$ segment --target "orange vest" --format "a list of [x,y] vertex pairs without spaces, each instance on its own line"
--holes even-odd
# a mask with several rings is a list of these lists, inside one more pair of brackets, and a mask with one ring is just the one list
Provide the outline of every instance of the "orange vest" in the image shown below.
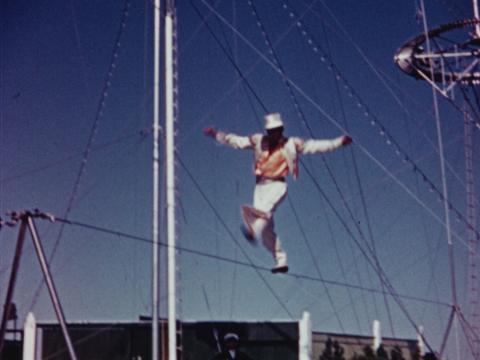
[[287,161],[284,154],[284,143],[280,144],[274,149],[270,151],[268,149],[261,152],[260,156],[257,157],[255,165],[255,170],[254,172],[256,176],[260,176],[268,178],[273,178],[284,177],[288,175],[288,166]]

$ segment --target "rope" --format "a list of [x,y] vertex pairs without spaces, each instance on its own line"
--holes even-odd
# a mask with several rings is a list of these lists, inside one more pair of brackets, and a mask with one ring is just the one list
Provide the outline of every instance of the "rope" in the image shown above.
[[[87,223],[74,220],[54,217],[54,221],[62,223],[66,225],[75,226],[87,229],[93,231],[112,235],[118,238],[122,238],[140,242],[148,245],[152,245],[152,240],[149,238],[127,233]],[[242,261],[201,251],[180,246],[175,246],[175,248],[182,252],[224,262],[251,268],[270,273],[271,268],[254,264],[250,261]],[[331,285],[342,287],[346,287],[357,290],[381,294],[379,290],[332,280],[320,279],[320,278],[308,275],[290,272],[281,275],[318,282],[324,282]],[[409,300],[446,307],[451,307],[452,304],[403,294],[399,295],[400,297]],[[167,247],[167,243],[160,241],[160,246]]]

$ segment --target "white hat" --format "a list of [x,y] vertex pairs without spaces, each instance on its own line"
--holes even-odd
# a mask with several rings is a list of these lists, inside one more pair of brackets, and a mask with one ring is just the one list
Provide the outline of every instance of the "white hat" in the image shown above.
[[225,334],[223,338],[225,340],[223,341],[234,340],[238,342],[239,340],[239,336],[237,334],[233,333],[229,333]]
[[267,130],[276,128],[284,126],[280,113],[272,113],[264,116],[265,124],[265,129],[267,129]]

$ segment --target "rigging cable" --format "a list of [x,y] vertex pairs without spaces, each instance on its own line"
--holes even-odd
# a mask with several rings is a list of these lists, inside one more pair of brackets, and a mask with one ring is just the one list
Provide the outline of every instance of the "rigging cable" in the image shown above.
[[[396,95],[393,90],[386,82],[383,78],[388,78],[385,74],[380,72],[373,64],[368,58],[365,53],[360,47],[353,39],[348,33],[346,29],[325,2],[324,0],[319,0],[323,6],[327,11],[338,27],[347,39],[353,46],[370,68],[374,74],[378,77],[381,82],[391,94],[396,101],[409,117],[413,117],[412,116],[404,104]],[[465,185],[454,171],[451,166],[447,161],[446,164],[457,180],[465,187]],[[438,153],[437,149],[423,131],[421,132],[425,138],[432,146]],[[317,18],[321,18],[314,9],[312,12]],[[419,192],[418,181],[418,177],[416,177],[417,192]],[[338,83],[337,77],[335,78]],[[408,92],[407,94],[412,97]]]
[[[209,111],[203,115],[201,117],[196,123],[197,126],[205,122],[205,119],[210,117],[213,113],[213,109],[217,107],[226,99],[230,97],[232,93],[239,85],[240,81],[236,81],[227,91],[222,93],[221,97],[219,97],[211,107]],[[291,24],[277,39],[275,45],[283,40],[291,31],[295,27]],[[247,75],[251,73],[259,63],[260,63],[261,59],[257,59],[253,64],[244,71],[244,75]],[[185,141],[187,137],[199,128],[192,126],[186,136],[183,137],[183,141]],[[238,30],[233,32],[238,35]],[[304,13],[299,16],[302,17],[306,14]],[[248,97],[249,101],[251,101],[249,95]],[[247,85],[242,85],[245,87]],[[224,20],[221,21],[224,22]],[[259,124],[260,127],[260,121]]]
[[[472,193],[473,175],[472,170],[471,159],[472,153],[468,154],[472,147],[471,140],[472,135],[470,128],[475,124],[478,128],[480,123],[474,121],[468,111],[459,107],[453,102],[453,98],[443,94],[451,104],[462,113],[464,118],[465,140],[466,176],[467,182],[466,186],[467,200],[467,217],[468,223],[466,228],[469,245],[469,255],[470,269],[476,269],[476,260],[477,256],[475,248],[479,238],[475,224],[475,199]],[[466,320],[463,316],[459,318],[460,324],[467,338],[467,342],[474,357],[478,352],[478,346],[479,340],[478,335],[478,331],[475,325],[466,327],[472,333],[467,333],[464,324]],[[477,109],[473,105],[468,95],[468,88],[466,89],[460,84],[459,88],[463,98],[464,102],[469,108],[475,118],[479,119],[478,109],[480,104],[475,87],[470,87]],[[472,283],[472,285],[466,284],[470,291],[470,296],[474,298],[479,296],[473,294],[477,293],[476,285]],[[433,41],[435,45],[439,48],[438,43],[433,39],[428,39],[428,33],[426,31],[427,46],[429,40]],[[475,318],[477,315],[474,310],[471,323],[475,324]],[[445,61],[449,70],[453,72],[450,63]],[[473,307],[476,307],[478,301],[472,300]],[[444,54],[440,53],[441,60],[444,60]],[[456,313],[461,311],[457,305]],[[432,88],[436,95],[435,87],[432,84]],[[473,279],[476,279],[476,275],[473,275]]]
[[[375,265],[374,260],[371,259],[362,247],[351,231],[348,226],[334,207],[316,180],[312,175],[312,180],[313,180],[318,190],[321,195],[326,201],[329,206],[334,212],[340,222],[359,249],[364,257],[367,261],[377,273],[380,279],[386,286],[389,291],[389,293],[395,301],[413,327],[418,331],[418,326],[413,319],[398,295],[398,293],[390,282],[382,268],[377,268]],[[433,351],[427,340],[423,338],[428,348]],[[310,172],[307,167],[304,166],[304,169],[308,172]]]
[[[364,116],[367,118],[371,117],[370,124],[379,128],[379,134],[385,138],[385,143],[389,146],[395,146],[395,154],[402,157],[402,161],[412,166],[413,171],[420,175],[422,179],[429,187],[431,191],[435,192],[438,196],[440,201],[443,201],[443,194],[428,177],[408,155],[380,121],[371,111],[359,95],[348,82],[335,65],[330,60],[328,56],[317,42],[313,38],[305,28],[304,24],[300,21],[296,21],[296,25],[302,29],[302,35],[307,38],[307,42],[315,53],[320,53],[320,60],[325,63],[328,61],[327,68],[334,73],[343,83],[349,97],[356,99],[358,108],[364,109]],[[357,143],[358,147],[381,168],[414,199],[436,218],[441,224],[445,225],[434,213],[397,178],[377,159],[365,148]],[[296,89],[322,113],[329,121],[340,129],[342,128],[331,116],[326,113],[324,109],[292,82]],[[465,218],[449,201],[449,209],[455,213],[458,220],[467,223]],[[250,43],[249,45],[258,53],[260,53]],[[290,11],[290,16],[294,18],[294,13]],[[457,234],[456,237],[466,245]],[[265,61],[274,67],[266,58]],[[286,11],[288,8],[283,7]]]
[[[442,223],[441,219],[439,219],[432,211],[402,183],[389,171],[374,157],[368,152],[365,148],[361,147],[366,154],[381,168],[388,174],[408,193],[428,211],[429,211],[431,215],[435,218],[441,223]],[[313,101],[312,101],[317,107],[321,112],[325,114],[323,110]],[[326,115],[334,124],[336,122],[328,116]],[[387,144],[391,144],[391,142],[388,138],[387,143]],[[385,132],[382,131],[381,134],[385,136]],[[407,155],[406,160],[410,160]],[[416,163],[414,168],[415,170],[416,168]],[[223,19],[222,17],[222,21],[226,21]],[[270,63],[267,59],[266,61]],[[219,16],[218,13],[217,16]],[[258,52],[256,49],[255,50]],[[306,95],[305,96],[308,98]]]
[[[301,223],[300,218],[294,206],[290,197],[287,197],[291,208],[294,215],[295,220],[300,230],[302,237],[303,238],[315,268],[320,279],[324,279],[318,263],[313,256],[314,252],[312,247],[305,232]],[[346,331],[342,321],[336,308],[335,303],[329,289],[326,284],[322,282],[326,294],[331,307],[333,310],[334,315],[336,319],[339,324],[342,333],[346,333]],[[355,308],[353,308],[358,322],[358,315]]]
[[[380,135],[385,138],[385,143],[389,146],[395,145],[395,154],[402,157],[402,161],[411,166],[413,171],[419,175],[424,183],[428,185],[430,191],[436,193],[441,201],[442,194],[435,185],[429,178],[407,154],[393,138],[377,117],[372,113],[368,107],[345,79],[334,66],[333,64],[329,64],[328,69],[336,74],[344,84],[343,86],[351,98],[356,98],[358,107],[364,109],[364,116],[367,118],[371,117],[370,124],[374,127],[378,127]],[[416,201],[430,213],[439,223],[444,225],[431,209],[416,196],[390,171],[365,148],[361,146],[357,146],[378,166],[403,189]],[[267,58],[236,29],[232,27],[225,18],[221,15],[204,0],[200,1],[220,20],[235,32],[262,60],[268,64],[278,72],[278,70]],[[326,111],[290,79],[287,79],[297,91],[334,125],[341,130],[343,129]],[[463,215],[451,203],[449,209],[455,213],[457,221],[461,221],[469,225]],[[321,49],[311,36],[307,41],[315,53],[319,53]],[[305,15],[305,13],[297,17],[297,23],[291,25],[285,35],[289,32],[292,26],[303,26],[299,20]],[[468,247],[458,235],[454,234],[456,238],[460,240],[464,246]],[[324,64],[327,59],[322,55],[320,59]],[[305,36],[308,34],[305,30]]]
[[[357,106],[364,109],[364,116],[367,118],[371,117],[370,123],[372,126],[379,127],[379,134],[384,137],[387,145],[390,146],[394,145],[395,149],[395,154],[402,157],[403,162],[410,165],[413,171],[421,175],[422,180],[429,185],[430,191],[434,192],[439,196],[439,200],[442,200],[442,194],[425,173],[419,169],[418,165],[407,155],[379,120],[370,110],[347,82],[344,87],[348,90],[349,97],[356,97],[358,101]],[[384,165],[371,153],[363,146],[356,141],[356,146],[384,172],[400,186],[403,190],[426,210],[436,221],[445,226],[445,223],[420,199]],[[288,80],[294,88],[324,116],[335,126],[344,132],[344,128],[334,119],[314,100],[290,79]],[[247,39],[235,29],[233,29],[239,36],[257,55],[278,72],[278,69]],[[204,0],[201,0],[221,21],[231,28],[231,24],[224,18]],[[466,222],[465,218],[451,203],[449,206],[450,210],[456,214],[458,221]],[[465,247],[469,247],[458,234],[452,233]],[[319,50],[317,45],[312,43],[314,52],[318,54]],[[331,71],[335,70],[332,63],[328,67]],[[322,62],[326,62],[326,57],[321,57]],[[338,76],[345,82],[346,81],[338,72]],[[301,22],[297,22],[297,26],[302,26]],[[313,41],[310,37],[309,44]]]
[[[232,284],[231,288],[230,299],[236,299],[237,271],[237,266],[235,266],[233,270],[232,278],[231,283]],[[238,43],[237,39],[233,33],[233,51],[231,49],[234,60],[238,63]],[[234,96],[236,104],[235,114],[238,119],[240,112],[240,91],[237,89]],[[237,3],[232,1],[232,13],[233,23],[236,27],[237,18],[237,14],[236,9]],[[229,318],[233,320],[234,307],[235,303],[234,301],[230,301]],[[236,197],[238,203],[239,201],[239,184],[236,180]],[[234,255],[236,259],[238,250],[235,246]],[[240,211],[237,207],[237,218],[241,217],[240,216]],[[236,81],[240,80],[239,74],[235,74],[236,76]],[[242,81],[242,87],[247,94],[249,92],[245,90],[245,86]]]
[[[371,243],[371,251],[377,268],[380,268],[380,262],[377,256],[375,242],[371,225],[370,218],[361,181],[359,176],[358,167],[353,149],[349,149],[352,157],[357,183],[360,191],[362,207],[367,224],[367,228]],[[267,36],[264,28],[262,26],[262,32],[266,38],[266,42],[269,46],[271,52],[275,59],[275,64],[279,69],[289,90],[291,96],[295,103],[300,116],[306,121],[304,113],[300,109],[297,101],[289,82],[285,80],[286,76],[283,68],[280,64],[277,56]],[[339,194],[343,202],[344,207],[347,209],[354,224],[358,224],[355,220],[354,216],[349,207],[336,180],[335,179],[331,169],[326,161],[324,156],[322,155],[323,162],[329,174],[332,179]],[[384,295],[384,302],[388,317],[392,336],[395,336],[395,332],[392,318],[390,308],[388,303],[388,299]],[[346,119],[345,112],[342,105],[342,114],[345,128],[348,130],[348,125]],[[336,76],[334,76],[337,92],[338,94],[338,80]],[[366,241],[363,234],[358,226],[358,230],[362,238]],[[308,127],[311,136],[313,137],[313,133],[310,127]],[[383,289],[384,284],[380,279],[380,283]],[[327,53],[327,55],[331,61],[331,55]],[[376,302],[374,297],[374,304],[376,308]],[[284,8],[286,4],[284,1]],[[259,20],[258,23],[262,24]]]
[[[307,128],[308,132],[313,139],[314,135],[309,123],[303,110],[300,105],[296,96],[290,84],[286,79],[286,74],[277,54],[268,35],[265,27],[252,0],[248,0],[248,3],[256,20],[257,25],[261,32],[265,43],[272,58],[274,63],[280,71],[282,79],[287,89],[297,114],[303,125]],[[309,250],[313,262],[320,277],[322,276],[318,265],[313,257],[313,253],[311,250],[311,246],[304,230],[303,229],[297,213],[290,199],[288,200],[293,211],[298,225]],[[341,192],[332,170],[328,164],[324,155],[321,153],[321,159],[329,174],[331,179],[335,184],[337,191]],[[332,297],[326,288],[330,304],[334,312],[343,332],[345,332],[343,324],[337,313]]]
[[[334,76],[332,76],[335,85],[336,97],[338,101],[343,122],[343,125],[348,132],[350,132],[347,120],[347,118],[341,93],[340,91],[338,79]],[[364,198],[363,188],[361,182],[356,158],[355,153],[351,147],[349,147],[348,152],[350,153],[352,162],[354,166],[355,177],[359,188],[360,197]],[[322,28],[327,48],[327,53],[331,55],[330,44],[328,40],[325,24],[324,18],[320,16]],[[363,301],[367,319],[371,319],[366,302],[364,294],[362,292],[362,301]],[[361,284],[362,282],[356,259],[356,257],[353,257],[355,269],[360,283]],[[372,298],[376,314],[378,314],[377,304],[375,295]],[[350,182],[350,177],[348,177],[348,188],[353,188]],[[338,252],[335,241],[332,242],[335,246],[335,251]],[[367,272],[368,274],[370,269],[367,266]],[[371,281],[371,277],[367,275],[369,280]],[[346,157],[345,153],[343,151],[342,154]],[[366,203],[363,199],[361,203]],[[382,291],[383,289],[383,283],[382,285]],[[329,222],[329,227],[331,226]],[[311,11],[314,12],[314,9]],[[351,246],[351,243],[348,244]],[[364,211],[365,214],[365,208]]]
[[[453,244],[451,234],[449,210],[449,202],[444,159],[443,142],[442,132],[437,94],[437,92],[433,86],[431,86],[432,91],[433,105],[436,123],[437,137],[439,152],[442,187],[442,197],[444,208],[444,212],[446,227],[446,232],[449,251],[451,282],[451,286],[453,305],[458,307],[457,298],[455,271],[455,266],[453,254]],[[420,3],[422,12],[423,28],[426,40],[427,53],[431,53],[431,48],[425,9],[423,0],[420,0]],[[434,82],[433,65],[433,60],[429,58],[430,64],[432,80]]]
[[[258,95],[254,91],[253,87],[248,83],[248,81],[242,73],[240,69],[236,63],[234,63],[234,59],[232,58],[231,54],[228,53],[224,45],[221,44],[218,38],[213,32],[211,28],[208,24],[205,24],[207,28],[212,35],[220,46],[226,55],[227,57],[234,66],[237,71],[246,84],[248,88],[253,94],[264,110],[265,112],[269,112],[268,111],[266,107]],[[199,16],[203,21],[206,21],[203,16],[195,5],[190,1],[191,4]],[[343,325],[340,326],[343,328]],[[306,125],[308,126],[307,122]],[[298,106],[297,109],[299,109]]]
[[[101,117],[103,117],[104,111],[109,90],[111,86],[111,81],[117,66],[116,64],[120,48],[120,40],[123,34],[129,12],[130,4],[130,0],[125,0],[120,25],[116,34],[115,40],[107,73],[104,81],[103,86],[92,126],[83,156],[68,203],[64,216],[66,219],[73,208],[73,205],[77,197],[81,181],[85,172],[90,153],[97,133]],[[62,225],[52,249],[48,262],[51,263],[55,255],[62,237],[64,228]],[[37,287],[30,307],[30,311],[34,307],[38,299],[44,283],[43,278]]]
[[[50,162],[28,170],[24,171],[20,173],[11,175],[0,179],[0,183],[7,183],[20,178],[31,175],[35,173],[50,169],[50,168],[64,164],[69,162],[74,159],[82,156],[85,152],[78,152],[66,156],[58,160]],[[142,141],[146,137],[150,135],[152,129],[142,129],[142,130],[120,136],[117,138],[107,142],[92,147],[90,151],[94,152],[105,149],[114,145],[116,145],[131,139],[140,136]]]
[[[419,199],[413,194],[411,192],[406,186],[394,177],[394,178],[409,194],[430,211],[432,215],[436,215]],[[368,155],[369,155],[372,160],[386,172],[391,175],[393,175],[374,157],[363,147],[359,147]],[[410,322],[414,325],[415,328],[418,328],[412,318],[408,314],[405,308],[397,298],[397,302],[399,306],[405,313]],[[321,109],[319,105],[309,98],[303,93],[304,95],[316,105],[318,109],[322,111],[327,118],[338,127],[341,128],[338,124]],[[214,8],[213,10],[209,4],[202,0],[203,3],[223,21],[229,25],[222,16],[218,14]],[[383,280],[387,282],[387,285],[392,293],[392,295],[395,299],[395,292],[390,284],[388,284],[387,279]],[[272,67],[276,68],[271,62],[265,59],[265,61],[269,63]],[[365,252],[363,253],[370,262],[372,260],[367,256]],[[376,268],[373,263],[370,264],[375,268]],[[377,269],[378,272],[382,269]],[[255,51],[259,52],[255,48]],[[298,24],[300,22],[297,22],[297,26]],[[382,276],[382,280],[383,278],[385,276]],[[249,44],[250,45],[253,47],[253,45]],[[259,55],[264,57],[261,54]]]
[[[55,222],[59,222],[66,225],[75,226],[97,232],[112,235],[118,238],[122,238],[147,244],[151,244],[152,240],[149,238],[103,227],[87,223],[69,219],[54,217]],[[183,252],[203,257],[252,268],[270,273],[271,269],[268,267],[253,264],[249,261],[242,261],[233,259],[226,257],[208,253],[201,251],[180,246],[175,246],[175,248]],[[353,289],[372,292],[380,294],[379,290],[346,283],[333,280],[320,279],[317,277],[290,272],[283,275],[296,278],[319,282],[324,282],[333,285],[343,287],[349,287]],[[427,299],[416,296],[407,295],[403,294],[399,294],[400,297],[409,300],[447,307],[451,307],[451,304],[434,300]],[[160,242],[160,246],[164,247],[168,246],[166,242]],[[219,212],[215,209],[217,213]]]
[[[384,272],[382,277],[380,275],[381,280],[386,282],[388,286],[392,296],[396,301],[399,306],[404,312],[408,320],[412,323],[415,328],[418,328],[413,320],[404,306],[395,294],[396,294],[392,286],[388,283],[386,277],[384,280]],[[340,217],[340,220],[354,240],[355,240],[360,249],[366,258],[377,272],[380,273],[381,269],[377,269],[372,261],[361,247],[357,240],[353,236],[343,220],[342,221]],[[431,349],[431,348],[425,338],[426,345]],[[212,10],[210,6],[208,7],[213,11],[219,16],[216,11]],[[316,184],[320,191],[321,190],[317,182]],[[329,201],[330,206],[334,205]],[[339,215],[334,208],[334,210],[339,217]],[[313,180],[313,177],[310,173],[310,175]],[[235,67],[238,69],[238,66]],[[302,163],[304,166],[303,162]],[[367,246],[368,248],[368,243]]]
[[[418,202],[423,206],[441,223],[443,222],[437,217],[435,215],[429,208],[404,185],[397,178],[393,177],[395,181],[411,195]],[[381,163],[368,152],[365,148],[361,147],[366,154],[381,168],[388,174],[391,176],[394,175],[386,169]],[[323,110],[315,102],[310,99],[304,94],[306,98],[314,103],[321,112],[325,114]],[[328,119],[338,126],[340,126],[330,117],[326,115]],[[220,17],[217,12],[213,9],[204,1],[203,1],[210,9],[212,11],[216,13]],[[387,145],[391,145],[392,142],[390,138],[387,139]],[[381,135],[386,135],[382,128]],[[359,106],[361,107],[365,104],[359,102]],[[268,60],[264,60],[269,63],[274,67]],[[229,25],[222,17],[221,19]],[[404,159],[410,160],[408,156]],[[350,93],[350,96],[353,96],[353,93]],[[415,164],[414,170],[417,169]],[[331,66],[328,68],[332,70]],[[250,43],[249,45],[253,47]],[[459,217],[461,218],[461,213]],[[255,49],[257,52],[259,51]],[[375,123],[372,124],[375,125]]]
[[202,13],[199,11],[198,7],[194,4],[192,0],[189,0],[190,5],[191,5],[206,27],[209,32],[214,38],[217,44],[219,45],[229,61],[234,67],[239,75],[242,79],[251,92],[252,94],[263,109],[266,114],[268,111],[265,105],[258,95],[254,90],[249,82],[248,82],[243,73],[229,52],[221,42],[215,33],[212,29],[208,24]]
[[[302,33],[305,36],[307,36],[305,29],[305,28],[301,22],[297,21],[297,25],[300,27],[303,27],[304,31],[303,29]],[[328,67],[336,70],[336,68],[334,64],[332,63],[330,59],[329,58],[330,63]],[[416,328],[418,328],[415,324],[411,318],[409,319],[415,327]],[[383,274],[381,275],[385,276],[385,275],[379,266],[377,271],[381,271]],[[312,38],[308,34],[309,38],[309,43],[311,43]],[[389,285],[388,282],[387,284],[393,291],[393,288],[390,283]],[[292,11],[290,9],[290,15],[292,15]],[[384,281],[387,282],[387,279],[385,277]],[[406,313],[407,317],[409,317],[408,314],[409,313]],[[399,305],[402,309],[402,305],[400,304]],[[284,4],[284,9],[285,7],[285,2]]]
[[[357,102],[357,106],[364,109],[364,114],[366,118],[371,117],[370,124],[379,128],[379,134],[384,137],[387,145],[394,146],[396,155],[403,156],[403,161],[411,165],[414,171],[420,175],[423,181],[427,183],[430,189],[439,196],[439,200],[443,201],[443,194],[428,177],[406,153],[406,152],[388,131],[386,127],[381,123],[377,116],[374,115],[359,95],[353,88],[325,52],[319,44],[315,41],[313,37],[301,21],[297,21],[296,24],[301,30],[302,35],[307,38],[307,42],[315,53],[320,53],[320,60],[326,64],[327,68],[335,74],[343,83],[349,97],[354,98]],[[302,92],[301,92],[331,122],[342,130],[342,127],[317,104],[312,99]],[[449,209],[454,212],[459,220],[467,221],[463,215],[449,201]],[[370,158],[374,158],[366,149],[361,146],[360,147]],[[295,17],[294,11],[290,8],[290,17]],[[396,182],[400,184],[399,180],[393,177]],[[380,164],[378,160],[374,159],[376,163]],[[283,8],[288,11],[288,6]],[[299,87],[295,87],[300,91]]]
[[[445,170],[443,145],[442,130],[436,89],[432,84],[431,88],[432,92],[434,110],[436,122],[437,137],[440,156],[440,165],[442,185],[443,200],[445,221],[446,223],[446,232],[448,247],[448,254],[450,274],[450,283],[453,306],[452,313],[453,319],[456,325],[455,319],[457,319],[457,312],[459,308],[457,297],[456,278],[455,265],[453,249],[453,243],[451,234],[449,205],[447,184]],[[431,53],[431,48],[425,10],[424,1],[420,0],[422,15],[423,26],[426,42],[426,48],[428,53]],[[430,57],[429,64],[431,71],[431,81],[434,82],[433,61]],[[444,341],[446,340],[450,331],[450,327],[448,325],[444,335]],[[458,330],[455,325],[455,334],[458,342]],[[459,347],[457,342],[457,360],[459,357]],[[467,335],[468,343],[471,347],[471,342]],[[443,356],[442,351],[439,356]],[[472,354],[474,354],[473,347],[472,349]]]
[[[353,47],[358,53],[382,84],[388,91],[401,108],[408,116],[408,117],[413,119],[413,116],[402,100],[397,96],[393,90],[392,85],[397,87],[397,90],[404,94],[406,93],[400,88],[398,86],[396,82],[388,77],[385,73],[375,67],[372,61],[367,56],[363,50],[353,39],[346,29],[325,2],[324,0],[320,0],[321,4],[327,11],[337,26],[341,31],[346,39],[351,43]],[[435,145],[420,127],[421,133],[427,142],[438,152],[437,148]],[[454,171],[450,163],[446,162],[450,171],[454,174],[456,179],[465,186],[459,176]],[[312,9],[312,14],[319,19],[324,19],[317,13],[316,9]],[[413,101],[417,100],[408,91],[406,95]],[[391,81],[391,86],[385,81],[387,80]],[[434,117],[434,115],[430,113],[427,115]],[[415,126],[417,124],[414,120]],[[304,4],[305,0],[303,0]],[[460,109],[458,109],[460,113]]]

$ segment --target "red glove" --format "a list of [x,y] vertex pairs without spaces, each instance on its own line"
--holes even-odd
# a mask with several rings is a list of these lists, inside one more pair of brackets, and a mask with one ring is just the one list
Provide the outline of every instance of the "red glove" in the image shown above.
[[342,139],[342,146],[346,146],[352,143],[353,141],[353,140],[350,136],[346,135],[344,135]]
[[216,137],[217,131],[215,128],[211,127],[207,127],[203,129],[204,136],[205,135],[214,138]]

